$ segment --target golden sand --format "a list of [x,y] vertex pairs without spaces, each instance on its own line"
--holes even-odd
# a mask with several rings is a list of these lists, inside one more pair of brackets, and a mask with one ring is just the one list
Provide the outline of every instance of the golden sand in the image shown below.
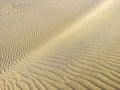
[[0,90],[120,90],[120,0],[0,0]]

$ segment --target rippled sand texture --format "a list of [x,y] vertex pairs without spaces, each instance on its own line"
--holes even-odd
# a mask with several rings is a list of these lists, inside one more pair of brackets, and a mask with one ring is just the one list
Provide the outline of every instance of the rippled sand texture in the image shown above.
[[0,90],[120,90],[120,0],[0,0]]

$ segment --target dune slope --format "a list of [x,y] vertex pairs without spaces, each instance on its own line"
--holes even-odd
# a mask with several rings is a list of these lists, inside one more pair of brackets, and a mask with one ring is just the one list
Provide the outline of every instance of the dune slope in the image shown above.
[[120,41],[119,43],[120,35],[120,12],[119,14],[120,6],[120,0],[76,0],[76,2],[73,0],[66,1],[62,0],[33,0],[35,1],[21,0],[16,1],[14,0],[2,0],[0,3],[0,57],[0,90],[120,90]]

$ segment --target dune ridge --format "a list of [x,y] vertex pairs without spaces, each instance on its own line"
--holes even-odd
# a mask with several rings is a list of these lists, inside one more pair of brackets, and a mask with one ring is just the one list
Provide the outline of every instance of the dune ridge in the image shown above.
[[[41,10],[36,10],[37,5],[42,5],[38,0],[35,0],[35,2],[39,2],[33,10],[34,11],[25,11],[21,14],[17,14],[16,16],[9,16],[5,18],[0,20],[1,29],[0,32],[0,90],[120,90],[120,58],[119,56],[120,50],[119,44],[120,30],[119,32],[120,26],[119,27],[120,20],[117,18],[120,18],[119,8],[120,10],[119,1],[111,0],[101,0],[102,4],[92,4],[97,7],[90,6],[90,7],[94,9],[85,9],[85,7],[88,7],[89,3],[93,2],[95,3],[95,0],[86,0],[82,1],[74,2],[75,8],[69,7],[73,2],[73,0],[67,1],[61,0],[63,1],[61,5],[63,5],[58,8],[60,2],[58,2],[58,5],[52,6],[50,10],[54,11],[52,7],[56,7],[57,10],[61,10],[62,11],[54,16],[51,16],[46,19],[49,21],[45,21],[46,18],[40,14]],[[50,5],[56,4],[55,2],[47,2],[47,3],[43,1],[43,5],[47,5],[50,3]],[[81,2],[87,6],[80,7],[84,10],[80,11],[79,5],[82,6]],[[64,10],[68,11],[67,13],[63,10],[68,5],[69,8]],[[63,19],[57,19],[58,21],[55,20],[59,17]],[[69,10],[76,10],[73,12]],[[69,18],[66,17],[69,14]],[[85,12],[83,11],[86,10],[86,15]],[[65,14],[66,16],[62,17]]]

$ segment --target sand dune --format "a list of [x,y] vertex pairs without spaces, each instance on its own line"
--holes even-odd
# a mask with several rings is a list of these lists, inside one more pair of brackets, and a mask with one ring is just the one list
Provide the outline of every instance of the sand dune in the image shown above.
[[120,40],[120,12],[119,14],[120,6],[120,0],[58,0],[1,0],[0,3],[0,90],[120,90]]

